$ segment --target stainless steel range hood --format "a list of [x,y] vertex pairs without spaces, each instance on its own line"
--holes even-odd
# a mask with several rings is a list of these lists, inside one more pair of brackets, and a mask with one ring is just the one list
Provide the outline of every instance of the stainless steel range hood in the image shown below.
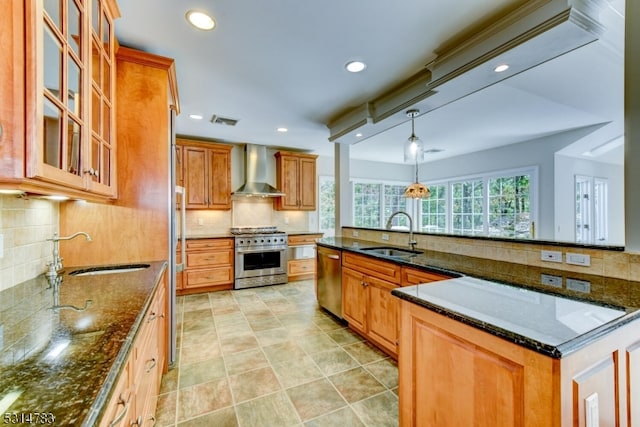
[[231,194],[237,196],[248,196],[273,197],[284,196],[285,194],[266,182],[267,180],[267,153],[266,146],[251,144],[245,144],[245,183]]

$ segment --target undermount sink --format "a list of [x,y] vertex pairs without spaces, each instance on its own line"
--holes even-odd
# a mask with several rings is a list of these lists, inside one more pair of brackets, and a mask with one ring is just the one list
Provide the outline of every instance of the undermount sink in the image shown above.
[[123,265],[113,265],[94,267],[90,267],[82,269],[75,270],[69,273],[69,275],[74,276],[80,276],[99,275],[112,274],[132,272],[136,271],[143,270],[150,267],[150,264],[125,264]]
[[372,252],[382,255],[392,257],[404,257],[417,255],[422,253],[421,251],[417,251],[401,249],[393,247],[371,247],[369,248],[362,248],[361,251]]

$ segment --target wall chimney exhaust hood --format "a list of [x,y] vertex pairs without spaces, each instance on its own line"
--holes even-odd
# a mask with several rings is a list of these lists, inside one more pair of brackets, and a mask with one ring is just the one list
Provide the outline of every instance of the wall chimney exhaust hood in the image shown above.
[[251,144],[246,144],[244,149],[245,151],[245,183],[231,194],[234,196],[242,196],[249,197],[253,196],[260,197],[274,197],[283,196],[286,194],[267,183],[267,151],[266,146]]

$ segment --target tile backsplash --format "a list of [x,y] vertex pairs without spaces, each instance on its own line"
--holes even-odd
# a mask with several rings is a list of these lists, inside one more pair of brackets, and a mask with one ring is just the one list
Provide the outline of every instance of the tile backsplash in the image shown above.
[[47,262],[51,261],[52,243],[46,240],[59,230],[59,206],[57,202],[40,199],[21,198],[11,195],[0,195],[0,234],[2,238],[2,256],[0,260],[0,291],[7,289],[37,276],[45,271]]

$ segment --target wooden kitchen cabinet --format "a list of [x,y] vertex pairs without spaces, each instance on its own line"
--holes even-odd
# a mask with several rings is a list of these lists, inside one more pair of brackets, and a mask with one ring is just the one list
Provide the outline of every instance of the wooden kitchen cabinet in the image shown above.
[[315,243],[316,239],[321,238],[322,233],[315,234],[289,235],[288,238],[289,253],[288,262],[288,281],[311,279],[315,278],[316,268],[316,256]]
[[234,238],[220,238],[218,239],[195,239],[186,241],[186,267],[182,276],[182,287],[177,290],[179,295],[228,289],[232,289],[234,280]]
[[105,200],[116,196],[116,174],[114,126],[115,70],[115,41],[113,19],[120,15],[115,0],[62,0],[57,2],[27,1],[9,5],[0,18],[2,30],[3,50],[2,56],[11,55],[5,63],[13,65],[3,72],[3,94],[9,94],[0,101],[2,134],[0,138],[0,186],[42,194],[59,194],[95,200]]
[[344,252],[343,257],[342,279],[343,293],[343,317],[353,329],[360,333],[393,357],[397,357],[399,300],[391,295],[391,291],[400,286],[401,269],[399,265],[393,263],[355,254]]
[[450,276],[433,272],[410,267],[403,266],[401,272],[402,282],[402,286],[408,286],[412,285],[428,283],[453,278]]
[[[553,358],[402,299],[401,304],[401,329],[399,360],[399,384],[400,426],[487,426],[522,427],[555,426],[560,427],[617,426],[637,426],[640,422],[640,342],[636,333],[640,320],[625,324],[609,334],[561,358]],[[596,420],[588,423],[586,419],[587,408],[589,400],[597,400]]]
[[194,209],[231,210],[231,146],[220,144],[197,142],[181,138],[176,140],[182,148],[182,177],[186,195],[186,209]]
[[298,153],[284,151],[280,151],[275,154],[276,162],[277,188],[286,194],[284,196],[276,197],[274,202],[276,210],[316,210],[316,163],[317,155]]
[[111,397],[99,424],[100,427],[123,426],[154,426],[156,405],[162,376],[167,370],[167,356],[168,352],[167,341],[168,324],[167,277],[165,271],[136,335],[126,362],[112,390]]

